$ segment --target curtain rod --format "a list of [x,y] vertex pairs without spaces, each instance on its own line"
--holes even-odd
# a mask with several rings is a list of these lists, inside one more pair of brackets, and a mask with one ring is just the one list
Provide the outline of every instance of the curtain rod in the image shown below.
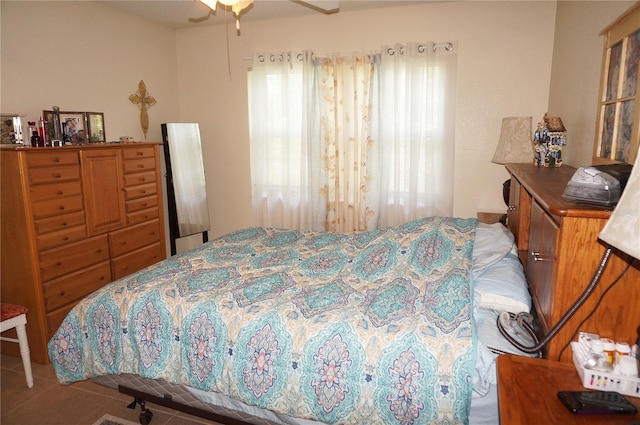
[[[442,43],[437,43],[433,45],[433,49],[434,51],[439,48],[443,48],[448,51],[451,51],[454,47],[453,43],[451,42],[440,42]],[[243,56],[242,59],[245,60],[253,60],[253,56]],[[419,46],[422,47],[424,50],[424,46]],[[319,56],[323,56],[325,55],[321,55]]]

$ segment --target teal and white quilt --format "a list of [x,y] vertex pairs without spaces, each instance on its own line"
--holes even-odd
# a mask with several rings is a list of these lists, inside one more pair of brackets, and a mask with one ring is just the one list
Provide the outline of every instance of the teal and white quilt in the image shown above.
[[68,315],[48,345],[50,359],[61,382],[70,383],[101,375],[129,373],[221,393],[246,403],[283,414],[331,424],[396,424],[467,423],[472,391],[476,341],[471,318],[472,306],[470,276],[476,219],[438,218],[419,219],[398,227],[351,234],[343,234],[257,228],[246,229],[226,235],[109,284],[84,299]]

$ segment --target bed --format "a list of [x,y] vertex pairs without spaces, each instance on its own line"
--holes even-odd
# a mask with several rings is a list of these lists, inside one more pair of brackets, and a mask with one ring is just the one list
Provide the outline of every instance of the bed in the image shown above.
[[138,399],[140,393],[182,405],[196,405],[199,410],[223,411],[223,415],[254,423],[342,423],[347,424],[496,423],[495,360],[497,352],[515,352],[498,333],[494,322],[499,311],[529,311],[531,302],[511,234],[501,225],[483,225],[472,219],[434,217],[412,221],[401,226],[351,234],[325,233],[251,227],[226,235],[109,284],[86,297],[69,313],[48,344],[49,356],[61,384],[90,379],[106,384],[131,389]]

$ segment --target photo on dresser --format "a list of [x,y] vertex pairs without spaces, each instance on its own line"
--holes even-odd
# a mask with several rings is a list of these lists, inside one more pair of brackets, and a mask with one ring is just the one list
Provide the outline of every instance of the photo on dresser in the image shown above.
[[89,143],[102,143],[106,142],[104,120],[104,114],[100,112],[86,112],[86,116],[88,131],[87,131]]

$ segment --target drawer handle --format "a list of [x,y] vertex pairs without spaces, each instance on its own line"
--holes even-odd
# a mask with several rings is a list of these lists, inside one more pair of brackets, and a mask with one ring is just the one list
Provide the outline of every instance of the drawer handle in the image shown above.
[[63,291],[61,291],[59,295],[61,296],[65,296],[67,294]]
[[140,177],[139,180],[141,182],[146,182],[146,178],[144,177]]
[[55,157],[51,160],[55,163],[60,163],[61,161],[61,159],[57,157]]
[[544,261],[544,259],[541,255],[540,252],[534,251],[532,251],[531,254],[532,257],[535,262],[542,261]]
[[57,208],[62,211],[65,209],[65,206],[63,205],[61,205]]
[[141,190],[140,193],[142,194],[146,194],[147,193],[146,190]]
[[143,156],[144,154],[143,152],[139,151],[135,153],[137,154],[135,155],[139,156]]
[[63,195],[64,193],[63,191],[59,190],[55,193],[58,195]]
[[54,176],[52,177],[56,178],[60,178],[63,176],[59,173],[56,173],[52,175]]
[[149,205],[147,203],[143,203],[142,206],[142,207],[146,207]]
[[137,167],[141,169],[144,168],[144,164],[138,164]]
[[63,221],[61,224],[63,225],[61,226],[67,226],[68,224],[68,222],[67,221]]
[[70,239],[68,238],[70,237],[67,236],[63,237],[64,242],[65,241],[68,241]]

